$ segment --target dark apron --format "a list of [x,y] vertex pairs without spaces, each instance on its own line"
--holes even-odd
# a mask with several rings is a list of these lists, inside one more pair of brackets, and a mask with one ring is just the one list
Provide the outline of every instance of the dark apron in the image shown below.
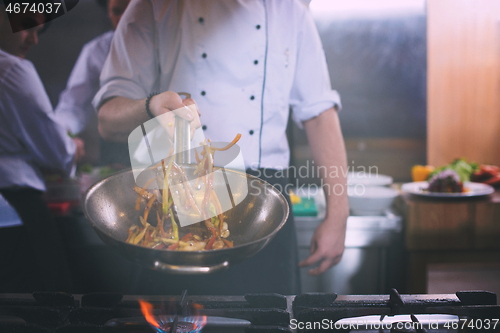
[[99,164],[102,166],[117,164],[121,165],[124,167],[130,167],[131,165],[129,154],[128,143],[116,142],[111,142],[100,138],[99,142],[100,146],[100,159]]
[[[135,284],[130,292],[136,294],[153,294],[176,295],[187,289],[190,295],[243,295],[247,293],[277,293],[285,295],[294,295],[300,293],[300,282],[298,265],[298,255],[297,242],[294,221],[289,197],[287,193],[283,193],[287,199],[290,209],[290,215],[284,226],[265,248],[254,256],[238,264],[231,266],[225,271],[206,275],[194,276],[171,275],[138,267],[138,272]],[[275,172],[267,170],[265,174],[273,176],[267,177],[260,173],[247,170],[248,173],[259,176],[273,185],[277,184],[278,189],[285,189],[288,179],[274,176]]]
[[1,188],[0,192],[5,199],[16,211],[23,222],[23,226],[0,228],[0,292],[59,291],[72,292],[72,281],[63,243],[59,230],[52,215],[43,199],[43,192],[30,188]]

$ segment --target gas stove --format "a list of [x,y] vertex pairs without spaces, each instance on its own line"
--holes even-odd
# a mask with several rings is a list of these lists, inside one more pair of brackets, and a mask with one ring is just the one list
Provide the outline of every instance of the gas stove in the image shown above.
[[482,291],[468,291],[438,295],[401,295],[394,289],[388,295],[341,295],[320,293],[285,296],[277,294],[249,294],[242,296],[190,296],[186,292],[178,296],[136,296],[113,293],[92,293],[81,295],[72,295],[64,293],[36,292],[32,294],[0,294],[0,332],[61,333],[134,332],[265,332],[319,332],[328,331],[351,332],[474,332],[484,331],[500,332],[500,310],[494,293]]

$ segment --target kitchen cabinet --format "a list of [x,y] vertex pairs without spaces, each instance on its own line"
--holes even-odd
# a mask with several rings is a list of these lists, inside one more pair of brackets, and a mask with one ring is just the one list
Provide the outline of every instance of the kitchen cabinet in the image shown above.
[[449,199],[424,198],[411,195],[402,195],[405,218],[405,245],[408,252],[408,291],[412,293],[427,293],[427,278],[430,265],[437,264],[448,264],[453,265],[462,264],[467,265],[474,264],[478,267],[492,267],[500,264],[500,191],[496,191],[494,194],[479,198]]

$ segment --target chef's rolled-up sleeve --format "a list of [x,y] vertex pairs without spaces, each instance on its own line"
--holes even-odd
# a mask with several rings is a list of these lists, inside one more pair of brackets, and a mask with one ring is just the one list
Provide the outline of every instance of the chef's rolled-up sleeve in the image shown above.
[[332,90],[331,86],[329,73],[323,48],[319,35],[312,17],[306,9],[302,21],[302,28],[299,36],[297,52],[297,63],[295,71],[295,76],[290,95],[290,104],[292,108],[294,121],[302,128],[302,123],[317,116],[323,112],[333,107],[340,111],[341,106],[340,97],[337,91]]
[[158,66],[158,53],[156,47],[154,28],[155,24],[152,5],[148,0],[131,1],[121,19],[115,32],[109,53],[103,68],[100,79],[101,87],[92,102],[97,111],[103,103],[110,98],[119,96],[134,99],[141,99],[153,92],[159,71]]

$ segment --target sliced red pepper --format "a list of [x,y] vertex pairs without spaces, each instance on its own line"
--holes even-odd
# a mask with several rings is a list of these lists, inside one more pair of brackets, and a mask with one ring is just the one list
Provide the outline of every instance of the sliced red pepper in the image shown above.
[[148,180],[145,185],[142,189],[140,193],[136,203],[135,210],[139,210],[140,206],[141,199],[144,193],[149,186],[155,179],[156,178],[151,178],[153,179]]
[[126,241],[127,242],[129,242],[134,234],[134,231],[131,231],[129,228],[128,233],[129,235]]
[[151,231],[149,228],[146,232],[144,237],[141,243],[142,246],[146,246],[150,241],[151,240],[152,242],[151,236],[150,238]]
[[206,247],[206,250],[209,250],[212,246],[216,239],[216,233],[215,229],[211,228],[210,229],[212,233],[212,236],[209,241]]
[[178,248],[179,244],[179,242],[178,242],[174,244],[172,244],[166,249],[171,250],[176,250]]
[[187,234],[181,238],[181,241],[186,242],[195,235],[192,234],[194,233],[189,233]]
[[163,243],[159,244],[158,246],[152,248],[157,249],[161,249],[165,248],[166,245]]
[[232,146],[238,142],[241,137],[241,134],[238,133],[231,143],[230,143],[226,146],[222,148],[218,148],[214,147],[211,146],[211,150],[218,151],[223,151],[227,150],[232,147]]
[[153,204],[155,199],[156,199],[156,195],[153,195],[149,201],[148,202],[146,207],[144,211],[144,221],[147,222],[147,217],[148,219],[149,212]]

